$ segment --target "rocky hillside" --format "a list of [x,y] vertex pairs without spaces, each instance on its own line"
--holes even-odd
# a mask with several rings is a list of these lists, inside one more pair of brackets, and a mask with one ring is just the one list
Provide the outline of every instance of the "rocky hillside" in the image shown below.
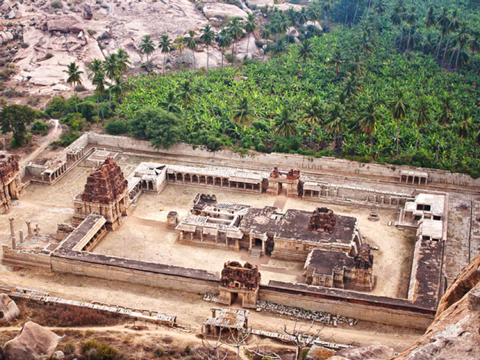
[[435,320],[422,337],[411,347],[394,359],[399,360],[451,359],[480,359],[480,254],[478,254],[469,265],[463,269],[450,286],[440,302]]

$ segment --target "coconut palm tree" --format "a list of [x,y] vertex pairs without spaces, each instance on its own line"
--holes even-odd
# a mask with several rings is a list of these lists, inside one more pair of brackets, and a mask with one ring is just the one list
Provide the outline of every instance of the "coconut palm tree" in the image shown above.
[[226,29],[222,29],[217,36],[216,41],[221,50],[222,57],[221,62],[221,66],[223,69],[223,62],[225,50],[226,49],[231,46],[232,42],[232,39],[229,33]]
[[312,58],[313,52],[313,46],[311,41],[309,40],[311,39],[305,39],[300,45],[299,53],[298,53],[300,58],[302,59],[303,63],[305,63],[307,59],[308,59]]
[[186,39],[184,37],[180,36],[181,37],[177,37],[176,42],[176,48],[180,53],[181,56],[185,48],[186,44]]
[[[118,63],[117,54],[113,53],[108,56],[104,59],[103,66],[105,74],[111,81],[114,81],[115,77],[120,74]],[[111,102],[112,94],[109,90],[109,109],[111,109]]]
[[435,10],[433,6],[434,5],[431,5],[428,10],[425,19],[425,24],[427,28],[430,28],[436,26],[437,22],[437,20],[435,14]]
[[176,96],[174,92],[175,91],[169,91],[165,100],[159,103],[160,107],[169,112],[175,113],[179,113],[182,111],[176,103]]
[[240,101],[232,116],[232,120],[238,124],[241,125],[248,125],[254,121],[255,120],[254,116],[254,112],[251,108],[249,104],[247,97],[243,97]]
[[477,164],[478,149],[480,146],[480,127],[479,127],[474,137],[474,141],[476,145],[475,156],[474,164],[474,168],[476,168]]
[[441,110],[438,119],[439,123],[442,128],[435,158],[434,162],[434,166],[436,166],[439,157],[440,147],[441,146],[444,132],[444,128],[452,123],[454,115],[454,106],[452,98],[449,94],[445,94],[441,101]]
[[68,76],[66,82],[73,85],[73,87],[75,103],[76,112],[78,112],[77,100],[76,87],[77,85],[81,85],[82,83],[81,74],[84,72],[79,70],[79,66],[74,62],[72,62],[68,65],[67,66],[67,70],[63,70],[63,72],[67,73]]
[[329,117],[325,125],[327,131],[334,134],[335,149],[337,149],[339,141],[339,135],[346,131],[345,114],[345,109],[344,105],[340,102],[335,102],[331,108],[330,112]]
[[448,31],[448,37],[447,42],[441,64],[441,66],[443,66],[447,52],[449,49],[449,44],[453,33],[457,31],[460,25],[460,23],[457,15],[458,13],[456,8],[452,12],[452,16],[449,22]]
[[[117,75],[114,79],[114,81],[109,88],[109,92],[114,95],[117,101],[117,103],[120,103],[126,90],[126,85],[121,75]],[[117,110],[119,109],[117,106]]]
[[319,125],[323,123],[324,112],[325,110],[323,105],[317,97],[314,97],[311,102],[305,104],[304,112],[300,121],[301,121],[310,125],[311,131],[310,143],[310,147],[312,147],[313,137],[315,126]]
[[161,50],[161,51],[164,55],[163,68],[163,76],[165,76],[166,60],[166,54],[170,53],[172,49],[172,41],[167,34],[163,34],[158,46]]
[[411,31],[415,24],[418,18],[418,16],[416,12],[416,9],[414,5],[412,5],[410,9],[406,14],[405,19],[406,22],[409,26],[409,32],[408,37],[406,50],[408,51],[410,46],[411,35]]
[[214,40],[215,36],[214,32],[209,24],[208,24],[203,28],[201,29],[202,33],[201,37],[200,38],[206,46],[207,48],[207,72],[209,69],[209,47]]
[[338,46],[334,51],[330,58],[327,59],[326,63],[327,67],[331,67],[335,72],[337,78],[338,76],[339,72],[344,62],[344,58],[341,50]]
[[472,69],[476,68],[475,67],[475,64],[474,59],[475,55],[480,52],[480,31],[474,30],[472,30],[470,39],[468,41],[468,46],[472,54]]
[[373,135],[375,134],[376,130],[377,123],[380,121],[381,117],[380,113],[374,101],[369,101],[365,107],[362,110],[360,114],[359,124],[361,129],[364,134],[369,135],[370,141],[370,156],[374,157],[373,156]]
[[414,154],[416,154],[418,146],[419,136],[421,129],[425,126],[431,121],[430,114],[430,109],[431,103],[430,105],[429,97],[422,96],[419,101],[419,105],[413,108],[416,114],[416,120],[415,120],[417,128],[417,133],[415,145],[415,149]]
[[[88,67],[89,74],[88,77],[92,82],[92,84],[96,86],[95,91],[96,96],[97,94],[97,116],[100,116],[100,97],[105,94],[105,76],[103,68],[102,63],[99,59],[94,59]],[[103,113],[103,106],[102,108],[102,115]]]
[[[265,24],[265,25],[260,31],[260,37],[265,40],[270,40],[272,35],[272,26],[271,28],[270,24]],[[263,55],[262,60],[266,59],[265,58],[265,55],[267,51],[267,45],[264,45],[262,49],[263,51]]]
[[460,144],[460,142],[466,140],[470,135],[470,134],[472,127],[472,119],[471,115],[469,111],[464,111],[463,115],[463,119],[459,126],[457,133],[459,139],[458,139],[456,148],[452,162],[452,170],[454,167],[455,163]]
[[193,56],[194,70],[196,70],[195,59],[195,52],[197,43],[195,39],[195,32],[192,30],[190,30],[189,33],[189,37],[186,38],[186,44],[189,49],[192,50]]
[[232,55],[234,63],[235,63],[235,46],[238,40],[242,37],[243,33],[243,24],[240,18],[239,17],[235,17],[228,23],[227,28],[233,40]]
[[192,104],[193,104],[193,91],[191,83],[189,80],[185,80],[180,86],[180,92],[178,96],[178,98],[182,101],[182,105],[185,110],[184,115],[184,119],[186,119],[188,106]]
[[150,66],[149,57],[155,50],[155,46],[152,40],[150,35],[145,35],[142,39],[139,48],[142,53],[146,55],[147,59],[147,64],[146,66],[147,72],[150,72]]
[[296,134],[296,121],[291,115],[290,111],[286,108],[282,108],[280,112],[276,118],[274,123],[275,129],[275,133],[285,138],[292,135]]
[[117,54],[117,64],[119,71],[121,74],[125,73],[128,69],[128,68],[131,63],[129,60],[129,56],[126,51],[122,49],[118,49]]
[[245,22],[244,27],[245,31],[247,34],[247,56],[248,54],[249,46],[250,36],[257,28],[257,24],[255,15],[253,13],[249,13]]
[[396,155],[398,158],[399,152],[399,148],[400,126],[400,120],[404,120],[409,107],[405,99],[405,91],[399,87],[396,91],[396,95],[395,99],[391,102],[390,108],[392,115],[397,124],[396,147]]
[[437,52],[435,57],[437,58],[439,55],[440,50],[442,42],[445,36],[450,30],[450,19],[448,15],[448,10],[442,6],[441,11],[441,12],[438,17],[436,23],[440,26],[441,34],[437,47]]

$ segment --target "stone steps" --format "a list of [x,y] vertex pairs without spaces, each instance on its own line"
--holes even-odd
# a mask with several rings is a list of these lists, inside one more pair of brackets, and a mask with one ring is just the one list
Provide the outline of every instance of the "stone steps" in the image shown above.
[[260,259],[261,255],[261,250],[259,249],[252,249],[250,254],[250,258]]

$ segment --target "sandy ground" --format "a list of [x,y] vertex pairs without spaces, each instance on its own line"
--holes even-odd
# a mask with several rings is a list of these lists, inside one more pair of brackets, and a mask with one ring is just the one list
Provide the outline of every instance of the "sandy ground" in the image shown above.
[[[174,313],[178,314],[178,323],[188,328],[194,332],[199,332],[202,324],[206,317],[211,316],[210,308],[213,304],[201,300],[202,294],[192,294],[120,282],[110,281],[66,274],[59,274],[41,271],[25,270],[14,271],[4,266],[0,266],[0,284],[14,284],[21,287],[46,291],[51,295],[79,301],[96,301],[144,309],[156,309],[163,312]],[[413,343],[423,332],[416,330],[387,326],[365,322],[360,322],[354,327],[341,324],[338,328],[328,327],[322,327],[321,338],[326,340],[340,343],[361,345],[382,344],[393,347],[397,351],[401,351]],[[249,327],[276,332],[280,332],[284,324],[290,329],[294,326],[294,320],[287,316],[283,316],[266,313],[250,312]],[[299,321],[304,328],[310,327],[308,323]]]

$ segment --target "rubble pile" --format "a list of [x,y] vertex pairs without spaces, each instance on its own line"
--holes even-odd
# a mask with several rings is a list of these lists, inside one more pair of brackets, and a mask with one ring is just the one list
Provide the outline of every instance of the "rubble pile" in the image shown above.
[[263,300],[259,300],[257,303],[257,311],[266,311],[282,315],[287,315],[292,316],[299,319],[314,321],[337,327],[339,323],[344,323],[353,326],[357,324],[359,320],[342,316],[333,315],[326,312],[305,310],[305,309],[291,307],[270,302]]

